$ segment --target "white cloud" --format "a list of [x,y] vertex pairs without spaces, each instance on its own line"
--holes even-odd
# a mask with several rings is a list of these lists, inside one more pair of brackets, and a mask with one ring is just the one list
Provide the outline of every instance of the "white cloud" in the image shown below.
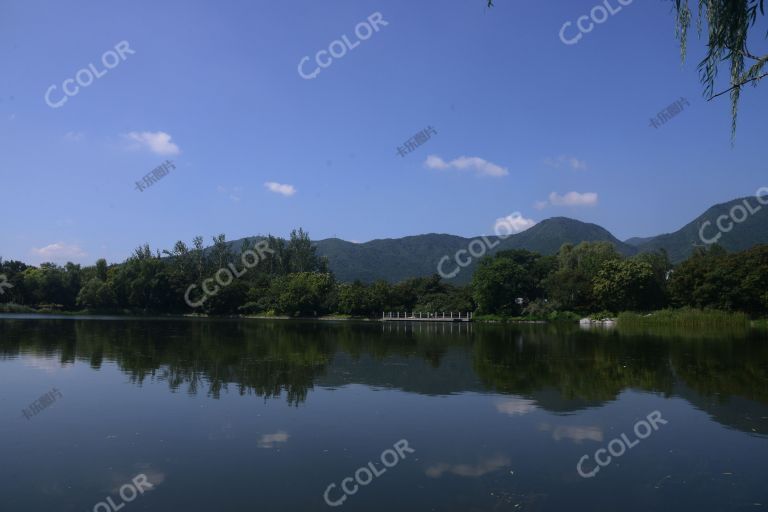
[[286,442],[289,438],[289,434],[283,431],[279,431],[273,434],[268,434],[262,435],[257,445],[261,448],[273,448],[276,443],[282,443]]
[[284,195],[285,196],[292,196],[296,193],[296,189],[292,185],[286,184],[282,184],[275,182],[265,182],[265,187],[272,192]]
[[426,475],[432,478],[439,478],[445,473],[466,477],[479,477],[510,465],[511,461],[508,457],[501,455],[496,456],[482,460],[478,463],[474,465],[466,464],[455,464],[441,463],[433,465],[427,468]]
[[61,262],[78,260],[87,256],[87,253],[77,245],[73,244],[68,244],[61,242],[57,242],[41,248],[32,248],[31,252],[41,258],[42,262]]
[[171,135],[165,132],[160,131],[156,132],[131,132],[123,136],[132,142],[132,149],[147,149],[159,155],[177,155],[181,152],[179,148],[175,143],[171,142]]
[[593,192],[580,193],[574,191],[566,193],[565,195],[559,195],[553,191],[549,196],[549,200],[552,205],[559,206],[593,206],[597,204],[598,200],[598,194]]
[[561,156],[556,158],[546,158],[543,162],[547,165],[554,168],[559,168],[565,165],[570,167],[575,170],[587,170],[587,163],[583,160],[581,160],[574,156]]
[[435,155],[429,155],[424,164],[427,168],[439,170],[443,170],[454,169],[462,171],[469,170],[474,171],[480,175],[498,177],[505,176],[510,173],[507,169],[479,157],[469,157],[463,156],[447,162],[440,157]]
[[598,202],[598,193],[590,192],[581,193],[572,191],[562,195],[558,194],[555,192],[550,193],[547,201],[537,201],[534,206],[540,210],[548,206],[569,206],[573,207],[590,206],[595,206]]
[[501,236],[518,233],[526,230],[534,226],[537,222],[532,219],[525,218],[520,212],[515,212],[505,217],[497,219],[494,226],[494,231],[496,234]]

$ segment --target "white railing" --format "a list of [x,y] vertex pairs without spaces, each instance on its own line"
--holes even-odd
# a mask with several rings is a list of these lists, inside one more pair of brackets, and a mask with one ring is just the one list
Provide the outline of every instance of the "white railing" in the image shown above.
[[429,312],[425,313],[421,312],[417,313],[399,312],[382,312],[382,320],[430,320],[451,321],[455,320],[460,321],[468,321],[472,320],[472,312]]

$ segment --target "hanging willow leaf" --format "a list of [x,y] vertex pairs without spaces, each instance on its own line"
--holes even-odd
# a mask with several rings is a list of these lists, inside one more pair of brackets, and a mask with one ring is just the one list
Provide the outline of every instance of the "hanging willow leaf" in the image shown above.
[[[764,0],[698,0],[697,26],[699,37],[701,37],[704,17],[707,21],[707,53],[698,66],[701,81],[704,87],[705,96],[709,100],[729,92],[731,97],[731,137],[735,141],[739,103],[742,87],[748,83],[755,85],[766,75],[760,73],[768,59],[768,55],[760,57],[752,55],[749,51],[747,43],[750,28],[754,26],[758,15],[765,15]],[[677,12],[676,25],[677,36],[680,41],[682,60],[686,59],[688,32],[693,17],[687,0],[674,0]],[[729,75],[730,87],[719,93],[714,93],[720,64],[729,63],[730,71]],[[746,58],[755,63],[745,72]]]

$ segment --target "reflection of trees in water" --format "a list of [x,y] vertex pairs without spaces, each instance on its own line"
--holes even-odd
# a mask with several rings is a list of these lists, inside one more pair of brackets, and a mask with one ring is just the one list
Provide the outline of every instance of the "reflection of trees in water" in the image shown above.
[[[672,338],[584,332],[573,326],[539,325],[502,326],[486,325],[395,324],[334,322],[206,320],[115,320],[0,320],[0,358],[24,353],[57,358],[63,363],[86,362],[96,369],[112,361],[138,386],[148,379],[168,382],[170,389],[219,397],[222,391],[276,398],[284,394],[293,406],[305,401],[309,390],[332,369],[335,375],[349,373],[357,383],[393,387],[426,394],[490,390],[534,398],[540,406],[551,411],[573,410],[614,400],[622,390],[632,388],[669,394],[676,392],[675,381],[680,379],[693,393],[726,402],[731,395],[768,404],[768,342],[746,337],[723,340],[699,340],[692,337]],[[381,363],[385,358],[398,364],[375,364],[375,372],[354,365],[362,359]],[[410,357],[428,362],[429,366],[406,363]],[[342,358],[333,358],[336,353],[349,354]]]
[[393,355],[422,358],[438,369],[446,349],[453,345],[466,343],[465,339],[445,340],[438,332],[404,333],[382,331],[379,323],[361,324],[293,321],[179,320],[148,320],[134,319],[123,321],[37,319],[35,320],[0,320],[0,350],[3,355],[31,354],[59,359],[60,363],[85,362],[97,370],[106,362],[113,362],[138,386],[147,379],[166,381],[174,391],[184,388],[188,393],[195,394],[203,390],[215,398],[233,388],[239,393],[274,398],[286,394],[289,403],[296,405],[304,401],[319,376],[323,375],[336,352],[345,351],[355,360],[365,355],[380,360]]
[[687,343],[670,344],[670,355],[676,374],[687,385],[703,396],[716,398],[723,402],[734,395],[768,404],[768,339],[735,338],[727,341],[710,339]]
[[309,336],[301,329],[283,328],[278,324],[223,321],[143,321],[39,320],[35,321],[0,321],[0,346],[3,354],[29,353],[41,356],[58,357],[61,363],[79,361],[88,363],[97,370],[106,362],[114,362],[135,384],[140,385],[148,379],[168,382],[171,389],[178,390],[185,386],[187,393],[195,394],[203,390],[216,399],[234,386],[239,394],[251,393],[267,398],[280,397],[284,391],[290,404],[303,402],[316,377],[323,372],[334,350],[328,336]]
[[750,433],[768,434],[766,406],[768,402],[768,339],[756,332],[733,338],[727,333],[720,339],[714,339],[710,333],[700,339],[691,334],[661,338],[649,336],[623,336],[616,332],[583,332],[568,328],[558,331],[556,326],[507,329],[495,335],[476,334],[474,367],[484,385],[497,391],[534,398],[539,406],[551,411],[575,410],[615,399],[623,390],[631,388],[680,396],[709,414],[719,423]]
[[612,400],[624,389],[633,388],[670,394],[677,378],[703,396],[718,396],[724,399],[736,395],[768,404],[768,341],[757,332],[740,337],[725,336],[716,340],[709,335],[702,339],[688,333],[683,337],[623,336],[616,332],[584,332],[569,327],[561,328],[550,326],[507,328],[493,336],[478,332],[475,338],[475,370],[487,386],[502,392],[526,395],[544,388],[555,388],[566,398],[577,398],[589,400]]
[[607,401],[615,399],[623,389],[632,388],[669,393],[674,380],[667,361],[667,345],[661,341],[649,340],[644,344],[628,343],[614,335],[605,336],[583,332],[570,326],[537,326],[499,329],[494,335],[476,335],[474,367],[485,385],[500,392],[529,395],[539,390],[552,388],[558,390],[563,400]]

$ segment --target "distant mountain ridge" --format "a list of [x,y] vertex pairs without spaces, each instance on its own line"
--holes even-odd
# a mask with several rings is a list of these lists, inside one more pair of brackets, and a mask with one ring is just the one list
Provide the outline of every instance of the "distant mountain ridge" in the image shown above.
[[[733,209],[749,200],[752,213],[741,223],[733,222],[733,228],[719,237],[718,242],[730,251],[741,251],[760,244],[768,244],[768,206],[761,205],[753,195],[714,206],[676,232],[650,237],[634,237],[622,242],[601,226],[564,217],[555,217],[544,220],[527,230],[504,239],[494,236],[485,237],[493,247],[487,254],[493,254],[501,250],[524,249],[548,255],[555,254],[563,244],[602,241],[610,242],[622,255],[631,256],[642,253],[665,249],[673,263],[678,263],[688,258],[695,248],[706,245],[698,235],[705,222],[705,235],[710,239],[718,233],[717,220],[721,215],[729,216]],[[359,280],[368,284],[380,279],[395,283],[410,278],[429,276],[437,273],[438,262],[446,255],[450,261],[444,264],[444,270],[449,273],[457,267],[454,257],[458,250],[466,250],[471,242],[483,237],[466,238],[454,235],[433,233],[393,239],[378,239],[363,243],[354,243],[335,238],[314,241],[318,255],[328,258],[330,268],[338,280],[345,282]],[[470,264],[447,282],[459,285],[469,283],[477,262],[476,257]],[[232,248],[239,248],[244,239],[228,242]],[[723,221],[725,228],[729,224]]]
[[[453,258],[459,250],[467,250],[471,242],[482,237],[467,238],[454,235],[433,233],[394,239],[379,239],[357,244],[337,239],[320,240],[315,243],[318,254],[328,258],[330,268],[339,280],[347,282],[357,280],[368,283],[381,279],[391,282],[397,282],[411,278],[428,276],[437,273],[439,261],[448,255],[449,261],[444,263],[443,270],[448,274],[458,267]],[[523,249],[544,254],[555,254],[564,243],[578,244],[583,241],[606,241],[611,243],[623,254],[628,256],[637,253],[637,249],[619,240],[602,227],[563,217],[557,217],[544,220],[527,230],[504,239],[493,235],[486,237],[492,247],[486,254],[493,254],[502,250]],[[455,284],[465,284],[470,281],[478,259],[473,257],[471,264],[448,281]]]
[[[688,258],[695,247],[706,246],[705,240],[712,240],[720,234],[716,242],[730,252],[742,251],[760,244],[768,244],[768,205],[764,205],[754,196],[748,196],[712,206],[700,216],[677,231],[641,240],[636,246],[638,251],[647,252],[664,249],[673,263],[678,263]],[[717,224],[722,215],[726,218],[720,223],[730,231],[721,233]],[[738,219],[744,218],[742,222],[733,221],[732,217]],[[739,209],[740,206],[746,214],[745,218]]]

